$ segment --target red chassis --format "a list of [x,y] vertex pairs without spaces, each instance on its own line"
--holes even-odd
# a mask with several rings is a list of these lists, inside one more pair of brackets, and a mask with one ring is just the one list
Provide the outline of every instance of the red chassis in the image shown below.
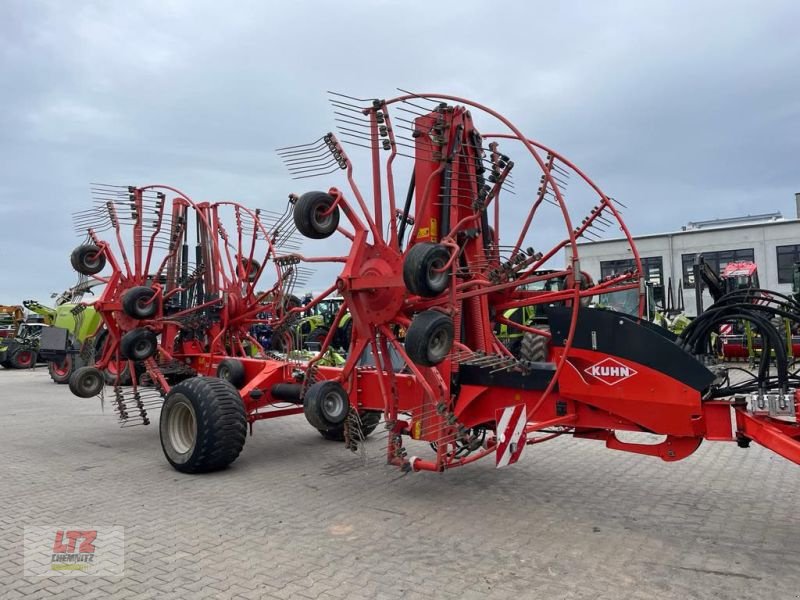
[[[579,317],[575,344],[566,352],[566,369],[561,373],[557,390],[548,396],[544,392],[554,373],[553,363],[540,363],[525,374],[491,373],[491,368],[460,366],[457,400],[451,413],[426,401],[416,374],[396,373],[392,378],[396,391],[398,419],[386,423],[397,436],[395,445],[390,446],[389,461],[409,469],[439,471],[463,465],[496,452],[506,433],[497,427],[503,413],[521,406],[525,421],[515,440],[518,452],[510,462],[518,460],[523,446],[538,443],[557,435],[571,434],[578,438],[602,440],[608,448],[658,457],[666,461],[676,461],[691,455],[704,440],[745,443],[751,439],[800,465],[800,425],[753,414],[744,398],[703,401],[702,393],[714,380],[713,374],[655,330],[611,311],[582,309]],[[264,410],[265,406],[287,400],[285,384],[296,385],[299,399],[301,386],[296,366],[280,361],[244,360],[248,382],[241,391],[250,422],[302,412],[302,408]],[[405,456],[399,437],[403,435],[441,445],[443,439],[455,439],[459,432],[485,426],[491,430],[479,449],[465,457],[447,456],[435,461]],[[359,410],[382,411],[386,410],[380,374],[374,369],[358,369],[348,396],[353,407]],[[664,440],[651,444],[623,442],[615,435],[617,431],[642,432],[666,436]],[[343,376],[340,368],[318,367],[317,380],[338,380]],[[583,338],[586,332],[591,340],[591,332],[606,332],[594,349]],[[565,309],[550,315],[551,322],[567,324]],[[443,377],[454,375],[450,361],[436,367]],[[649,349],[638,361],[631,359],[637,346]],[[560,360],[564,350],[556,345],[553,350],[552,362]],[[216,369],[213,361],[207,364],[207,372],[212,375]],[[624,331],[612,331],[615,325],[624,330],[625,344],[620,344]],[[275,398],[273,388],[283,393]],[[547,435],[534,436],[545,429]]]

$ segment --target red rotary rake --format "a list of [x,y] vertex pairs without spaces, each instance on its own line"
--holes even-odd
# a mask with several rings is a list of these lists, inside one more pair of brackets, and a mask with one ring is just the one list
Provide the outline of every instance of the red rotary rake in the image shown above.
[[[113,225],[122,262],[88,222],[90,242],[72,253],[77,270],[97,276],[107,259],[112,271],[98,306],[112,338],[97,366],[124,359],[134,374],[133,398],[136,403],[148,383],[165,398],[160,424],[164,453],[178,471],[197,472],[224,467],[240,454],[247,422],[301,412],[326,438],[343,440],[353,449],[383,418],[388,435],[387,461],[405,470],[443,471],[493,454],[497,467],[517,462],[525,447],[565,434],[604,441],[609,448],[679,460],[693,453],[704,439],[760,443],[800,463],[800,433],[793,379],[781,375],[776,383],[762,373],[755,393],[725,383],[724,374],[698,361],[707,330],[695,331],[690,353],[667,332],[636,317],[588,306],[593,296],[610,291],[640,290],[640,260],[616,203],[563,156],[528,138],[500,114],[464,99],[434,94],[406,94],[390,100],[365,100],[334,94],[332,98],[342,138],[372,160],[370,203],[355,180],[351,158],[331,132],[313,143],[278,150],[296,179],[342,173],[348,193],[337,187],[290,196],[292,225],[286,213],[267,227],[254,212],[232,204],[193,204],[182,194],[174,201],[168,226],[146,213],[150,205],[165,213],[165,196],[148,188],[124,190],[122,202],[133,225],[134,267],[125,255],[119,215],[103,204],[103,222]],[[292,279],[305,263],[340,263],[340,275],[310,306],[337,292],[344,299],[335,323],[349,310],[354,325],[345,365],[322,364],[336,331],[332,328],[317,356],[306,362],[268,355],[248,334],[251,324],[266,321],[278,327],[302,309],[286,306]],[[581,271],[577,239],[598,237],[604,230],[621,231],[629,241],[635,269],[597,283]],[[341,255],[314,257],[278,250],[278,240],[292,235],[294,228],[312,241],[338,236],[350,249]],[[102,385],[87,367],[71,386],[82,395],[96,394]],[[623,441],[616,434],[621,431],[662,434],[663,440],[653,445]],[[524,333],[521,348],[512,352],[497,337],[501,326]],[[197,247],[195,267],[189,268],[186,225],[195,213]],[[267,263],[274,267],[277,282],[263,294],[254,291]],[[474,127],[472,111],[494,121],[500,133],[482,134]],[[151,259],[153,240],[164,230],[167,249],[161,262]],[[429,442],[430,456],[409,456],[407,439]],[[219,212],[225,206],[235,214],[236,235],[226,234]],[[411,159],[406,196],[395,186],[405,157]],[[511,151],[520,151],[525,161],[510,159]],[[570,181],[570,207],[564,193]]]

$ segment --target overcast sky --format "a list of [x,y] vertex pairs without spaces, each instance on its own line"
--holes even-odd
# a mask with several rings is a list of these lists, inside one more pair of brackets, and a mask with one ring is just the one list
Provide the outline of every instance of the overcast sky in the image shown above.
[[777,210],[794,217],[794,192],[800,191],[800,4],[797,0],[746,2],[469,2],[394,1],[284,2],[154,1],[107,2],[4,0],[0,8],[0,304],[17,303],[28,296],[43,299],[75,282],[67,257],[79,240],[72,230],[71,213],[89,206],[89,182],[124,184],[169,183],[200,199],[235,199],[251,206],[282,206],[289,191],[300,191],[274,155],[275,147],[312,140],[334,126],[324,91],[332,88],[364,97],[390,97],[399,88],[464,95],[501,111],[527,133],[570,157],[609,193],[629,205],[625,217],[634,234],[677,229],[687,221]]

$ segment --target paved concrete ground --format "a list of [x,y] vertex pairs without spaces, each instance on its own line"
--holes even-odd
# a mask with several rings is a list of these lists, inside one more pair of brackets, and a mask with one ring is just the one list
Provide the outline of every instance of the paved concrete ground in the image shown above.
[[[380,444],[369,445],[370,467],[337,444],[323,441],[300,416],[259,424],[238,461],[228,471],[204,476],[184,476],[173,471],[162,457],[156,425],[120,430],[108,406],[104,416],[98,400],[78,400],[39,372],[0,371],[0,557],[0,598],[18,598],[403,598],[407,599],[470,598],[633,598],[800,599],[800,469],[759,447],[745,451],[728,444],[706,444],[693,457],[676,464],[606,450],[598,443],[563,439],[530,448],[522,463],[497,472],[489,460],[444,475],[418,474],[404,476],[379,464]],[[51,525],[124,526],[126,539],[125,577],[23,578],[23,526]]]

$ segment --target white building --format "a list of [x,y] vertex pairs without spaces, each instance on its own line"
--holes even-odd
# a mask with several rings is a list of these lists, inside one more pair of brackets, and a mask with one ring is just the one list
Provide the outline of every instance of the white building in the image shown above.
[[[669,308],[684,308],[687,314],[695,316],[696,308],[694,281],[692,266],[697,254],[702,254],[706,262],[718,272],[729,262],[752,261],[757,264],[760,287],[786,293],[791,292],[793,263],[800,261],[800,192],[796,196],[799,218],[785,219],[779,212],[773,213],[689,223],[679,231],[634,237],[646,279],[653,283],[657,302]],[[580,268],[591,275],[594,280],[628,270],[633,266],[632,252],[625,238],[579,243]],[[703,305],[707,308],[712,302],[708,292],[703,291]]]

